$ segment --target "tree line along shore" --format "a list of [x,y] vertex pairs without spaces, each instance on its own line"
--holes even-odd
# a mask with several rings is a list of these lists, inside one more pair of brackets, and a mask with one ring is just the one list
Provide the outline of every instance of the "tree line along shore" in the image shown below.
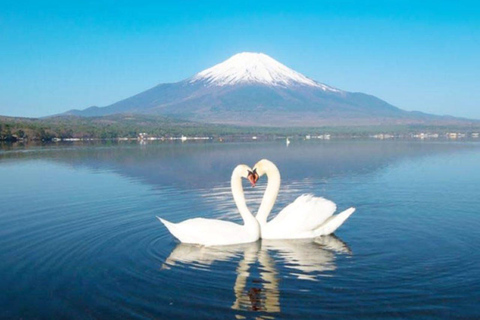
[[63,116],[44,118],[34,118],[0,117],[0,141],[41,141],[64,140],[108,140],[131,139],[168,139],[174,137],[208,137],[212,138],[233,137],[245,138],[286,136],[325,139],[332,137],[351,138],[360,137],[370,137],[382,139],[395,138],[409,138],[469,137],[476,138],[480,130],[480,126],[410,126],[406,125],[398,126],[371,126],[351,127],[341,126],[312,128],[314,127],[248,127],[200,123],[158,116],[142,115],[114,115],[101,117],[91,117]]

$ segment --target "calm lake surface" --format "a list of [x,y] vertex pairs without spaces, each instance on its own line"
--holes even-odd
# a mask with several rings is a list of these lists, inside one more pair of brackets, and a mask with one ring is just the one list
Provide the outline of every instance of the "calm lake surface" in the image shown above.
[[[0,153],[0,318],[47,319],[321,319],[480,319],[480,143],[468,142],[354,141],[293,141],[289,147],[280,141],[248,143],[177,143],[94,145],[54,145],[39,147],[2,147]],[[274,214],[304,192],[334,200],[340,212],[353,205],[358,209],[333,236],[303,241],[260,241],[246,245],[209,248],[179,244],[155,217],[160,216],[175,223],[193,217],[218,218],[241,222],[230,192],[230,175],[236,164],[243,163],[252,166],[263,157],[276,162],[282,175],[282,185]],[[255,189],[244,183],[247,201],[252,211],[256,213],[267,180],[261,177]]]

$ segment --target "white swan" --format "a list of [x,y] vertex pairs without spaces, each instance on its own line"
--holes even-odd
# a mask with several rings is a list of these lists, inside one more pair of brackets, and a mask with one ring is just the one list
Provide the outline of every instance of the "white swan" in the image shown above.
[[261,228],[261,238],[266,239],[293,239],[312,238],[333,233],[355,210],[353,207],[346,210],[337,215],[333,215],[336,209],[335,203],[326,199],[309,195],[303,195],[299,197],[292,203],[279,212],[275,218],[267,223],[267,218],[273,207],[279,191],[281,178],[277,167],[269,160],[263,159],[258,162],[248,177],[253,186],[262,175],[267,174],[268,184],[258,212],[256,216]]
[[183,243],[199,244],[207,246],[222,245],[228,245],[246,243],[257,241],[260,236],[260,227],[256,219],[247,208],[242,185],[241,177],[246,178],[251,170],[247,165],[238,165],[234,170],[231,177],[231,187],[234,200],[237,207],[244,221],[244,225],[237,224],[232,222],[215,219],[196,218],[183,221],[179,223],[172,223],[161,218],[157,217],[167,228],[173,236]]

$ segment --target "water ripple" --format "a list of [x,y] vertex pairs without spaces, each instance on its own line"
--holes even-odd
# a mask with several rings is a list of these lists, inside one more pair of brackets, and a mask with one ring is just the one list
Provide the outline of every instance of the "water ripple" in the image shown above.
[[[449,149],[383,144],[379,147],[352,149],[356,157],[345,160],[331,161],[336,153],[350,154],[352,144],[289,146],[290,150],[266,149],[267,156],[277,157],[285,173],[274,214],[305,192],[332,199],[342,209],[354,204],[358,210],[339,231],[338,235],[308,240],[284,241],[260,241],[246,245],[226,247],[205,247],[179,244],[154,216],[158,215],[175,222],[194,217],[217,218],[240,222],[241,218],[233,202],[229,184],[231,166],[240,162],[256,161],[260,150],[251,145],[230,147],[218,146],[190,150],[188,146],[127,148],[56,149],[31,152],[8,152],[0,167],[0,223],[0,284],[4,292],[0,297],[0,318],[138,319],[165,318],[244,319],[391,318],[478,318],[475,296],[480,289],[480,254],[476,247],[479,240],[478,191],[480,153],[454,153]],[[266,184],[264,179],[253,190],[245,181],[245,192],[249,207],[255,213],[260,204]],[[190,178],[188,173],[178,174],[176,168],[190,165],[189,171],[211,176],[213,170],[218,176],[212,184],[203,183],[205,176]],[[291,166],[292,150],[311,159]],[[317,160],[320,154],[328,160]]]

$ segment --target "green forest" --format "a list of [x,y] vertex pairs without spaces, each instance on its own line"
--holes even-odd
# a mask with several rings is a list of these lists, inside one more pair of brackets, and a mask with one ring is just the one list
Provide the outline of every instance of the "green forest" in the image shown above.
[[238,128],[224,126],[208,125],[162,117],[156,116],[130,115],[115,115],[103,117],[88,117],[90,118],[71,116],[53,117],[40,119],[32,118],[24,118],[0,117],[0,140],[14,141],[17,140],[40,140],[47,141],[57,138],[62,139],[69,138],[92,139],[104,139],[135,138],[141,133],[146,133],[153,136],[163,137],[183,135],[206,135],[233,134],[241,132]]
[[343,126],[310,128],[304,127],[246,127],[200,123],[159,116],[131,114],[119,114],[110,116],[96,117],[61,116],[44,118],[24,118],[0,116],[0,141],[50,141],[54,139],[65,139],[72,138],[105,140],[123,138],[137,138],[141,132],[151,136],[160,137],[198,136],[219,137],[231,136],[236,137],[257,135],[261,137],[296,136],[311,134],[329,134],[342,137],[366,137],[375,133],[400,134],[406,134],[422,132],[480,132],[480,126],[474,127],[464,127],[406,126],[372,126],[350,127]]

